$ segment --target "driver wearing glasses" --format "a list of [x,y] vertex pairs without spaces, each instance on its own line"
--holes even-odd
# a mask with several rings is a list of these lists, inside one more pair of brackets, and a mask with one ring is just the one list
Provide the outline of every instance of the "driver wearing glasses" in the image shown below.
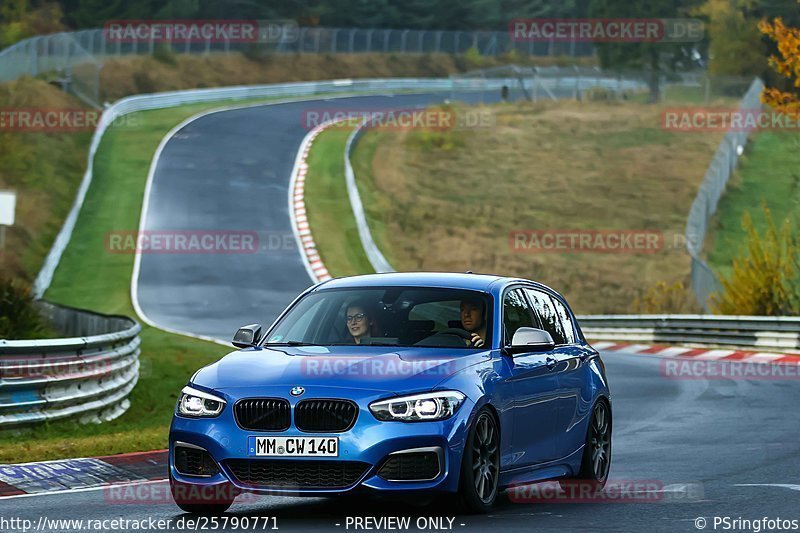
[[373,319],[367,311],[367,306],[365,303],[356,301],[348,305],[345,316],[347,329],[355,344],[361,344],[362,339],[369,337],[374,323]]

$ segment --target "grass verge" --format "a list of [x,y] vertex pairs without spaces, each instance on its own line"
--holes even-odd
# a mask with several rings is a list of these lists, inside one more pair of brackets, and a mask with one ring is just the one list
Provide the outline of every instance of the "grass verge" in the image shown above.
[[322,132],[314,141],[307,160],[309,168],[305,184],[305,200],[309,224],[323,262],[331,275],[335,277],[374,272],[362,247],[347,191],[344,170],[344,151],[347,139],[351,132],[350,128],[332,127]]
[[747,210],[751,213],[756,230],[762,231],[766,224],[761,207],[763,203],[771,210],[773,219],[779,227],[784,219],[788,218],[796,225],[800,220],[800,136],[797,132],[765,131],[756,134],[749,145],[719,204],[717,213],[712,221],[707,247],[709,264],[724,276],[730,275],[732,261],[746,241],[746,236],[741,224],[743,215]]

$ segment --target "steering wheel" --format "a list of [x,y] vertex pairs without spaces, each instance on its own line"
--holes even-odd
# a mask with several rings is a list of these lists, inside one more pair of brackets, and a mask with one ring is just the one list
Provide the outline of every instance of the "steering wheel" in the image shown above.
[[459,337],[463,339],[471,342],[473,334],[461,328],[446,328],[436,333],[436,335],[450,335]]

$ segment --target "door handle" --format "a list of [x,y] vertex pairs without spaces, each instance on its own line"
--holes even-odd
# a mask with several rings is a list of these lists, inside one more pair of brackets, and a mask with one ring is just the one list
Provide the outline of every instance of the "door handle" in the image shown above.
[[551,357],[547,356],[549,357],[546,357],[546,366],[551,370],[556,366],[557,362],[556,358]]

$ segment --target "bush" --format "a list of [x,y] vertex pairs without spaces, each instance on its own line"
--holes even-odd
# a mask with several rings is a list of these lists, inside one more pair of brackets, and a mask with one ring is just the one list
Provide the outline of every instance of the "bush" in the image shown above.
[[162,90],[160,81],[156,75],[149,71],[138,71],[133,73],[133,80],[137,93],[153,93]]
[[7,278],[0,278],[0,338],[11,339],[28,339],[45,337],[48,329],[35,304],[29,288]]
[[154,46],[152,57],[159,62],[174,66],[177,65],[177,59],[175,54],[172,49],[168,44],[164,43],[159,43]]
[[690,290],[680,281],[670,284],[664,281],[660,281],[646,290],[644,294],[636,298],[632,305],[632,312],[642,314],[685,313],[699,313],[701,310]]
[[266,63],[271,55],[269,51],[267,51],[261,43],[248,43],[242,52],[245,58],[258,63]]
[[[417,129],[411,132],[409,138],[410,144],[425,151],[437,150],[450,151],[454,149],[463,147],[465,143],[464,137],[465,133],[456,127],[440,129]],[[431,110],[450,115],[457,120],[457,109],[450,105],[444,105],[431,108]]]
[[746,233],[746,240],[738,257],[733,259],[732,272],[730,277],[721,279],[723,291],[711,295],[711,306],[715,313],[723,314],[760,315],[775,316],[800,314],[800,250],[797,239],[793,233],[789,219],[785,219],[780,229],[776,227],[768,208],[763,206],[766,227],[762,236],[756,230],[749,212],[745,212],[742,218],[742,226]]
[[464,58],[465,58],[467,62],[473,65],[480,65],[484,63],[485,59],[477,48],[473,46],[468,49],[464,54]]

